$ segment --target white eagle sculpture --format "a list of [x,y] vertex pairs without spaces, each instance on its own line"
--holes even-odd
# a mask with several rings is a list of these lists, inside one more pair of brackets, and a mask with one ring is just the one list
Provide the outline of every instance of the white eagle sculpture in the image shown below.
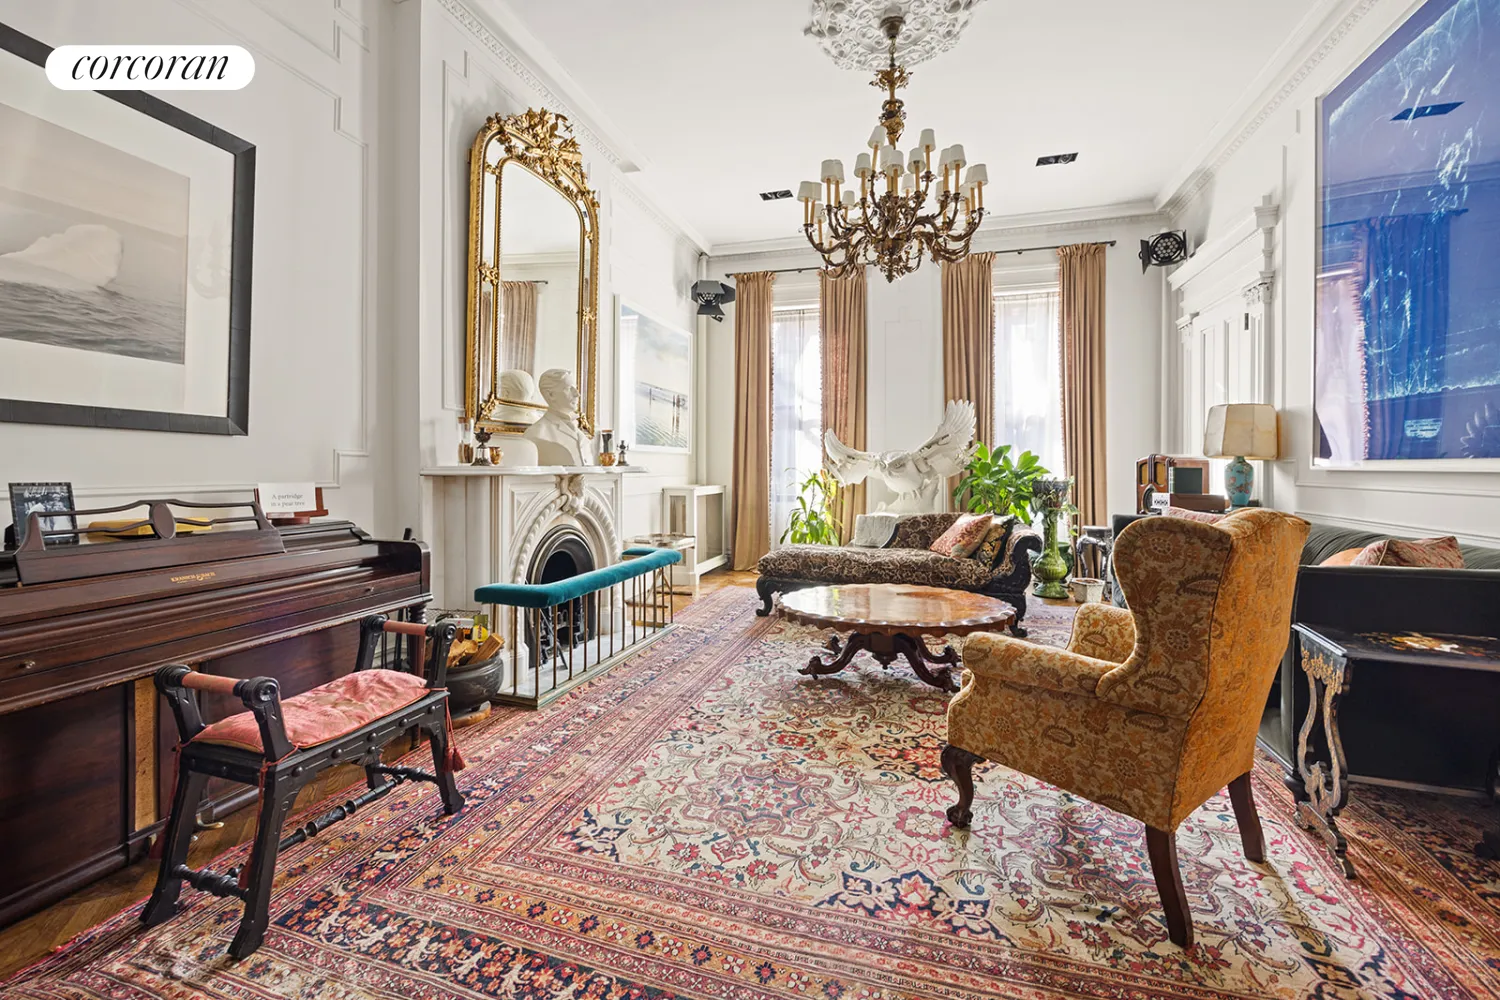
[[889,451],[877,454],[855,450],[843,444],[830,428],[825,434],[824,441],[830,471],[843,485],[853,485],[871,476],[883,481],[897,496],[893,504],[881,504],[880,510],[895,513],[931,512],[937,509],[937,492],[945,478],[963,473],[974,453],[975,411],[971,402],[949,400],[943,420],[935,432],[921,447],[911,451]]

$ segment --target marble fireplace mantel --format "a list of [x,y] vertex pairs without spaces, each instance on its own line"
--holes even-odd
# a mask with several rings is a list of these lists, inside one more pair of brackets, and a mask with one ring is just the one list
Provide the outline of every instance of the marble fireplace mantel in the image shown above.
[[613,564],[620,559],[624,495],[623,478],[648,473],[642,466],[437,466],[421,469],[423,512],[422,538],[430,544],[434,562],[432,577],[436,607],[448,609],[473,608],[473,592],[482,585],[525,581],[535,552],[549,533],[562,525],[576,529],[587,541],[598,568]]

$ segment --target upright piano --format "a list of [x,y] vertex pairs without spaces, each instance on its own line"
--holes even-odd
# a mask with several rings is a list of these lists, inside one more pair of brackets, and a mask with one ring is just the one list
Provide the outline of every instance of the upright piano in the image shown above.
[[[300,693],[352,669],[361,617],[380,612],[421,622],[431,597],[429,553],[421,541],[378,541],[345,520],[277,528],[251,503],[241,516],[192,516],[201,505],[161,499],[107,510],[72,512],[78,517],[145,508],[137,521],[114,522],[109,531],[53,530],[34,513],[19,549],[0,554],[0,928],[141,857],[166,820],[175,774],[174,727],[154,688],[152,673],[163,664],[181,662],[210,673],[239,678],[268,674],[279,679],[284,697]],[[199,817],[208,823],[249,801],[225,783]],[[208,721],[243,710],[236,700],[209,695],[203,703]]]

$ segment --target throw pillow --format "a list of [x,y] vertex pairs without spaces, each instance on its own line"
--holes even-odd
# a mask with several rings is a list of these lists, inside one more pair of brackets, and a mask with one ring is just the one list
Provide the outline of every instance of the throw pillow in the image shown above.
[[888,546],[895,537],[900,515],[888,512],[879,512],[856,515],[855,528],[849,545],[854,547],[873,548],[883,548]]
[[1465,568],[1465,562],[1455,536],[1421,539],[1409,541],[1394,539],[1373,543],[1365,548],[1350,564],[1357,566],[1391,566],[1425,568],[1443,568],[1460,569]]
[[1208,523],[1215,523],[1227,516],[1226,514],[1191,510],[1168,506],[1163,511],[1164,516],[1176,517]]
[[970,557],[985,567],[993,568],[1003,555],[1008,539],[1017,519],[1013,515],[1004,517],[993,517],[983,540]]
[[1366,550],[1362,548],[1350,548],[1336,553],[1321,561],[1318,565],[1325,566],[1344,566],[1351,565],[1358,556]]
[[930,545],[931,551],[956,558],[967,558],[982,544],[990,526],[990,519],[987,515],[965,514],[960,517]]

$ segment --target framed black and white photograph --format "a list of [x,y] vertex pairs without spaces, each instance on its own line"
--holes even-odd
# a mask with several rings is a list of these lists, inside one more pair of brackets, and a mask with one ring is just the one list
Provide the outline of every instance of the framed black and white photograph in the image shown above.
[[145,92],[59,91],[45,77],[46,44],[0,24],[0,196],[0,421],[242,435],[248,430],[251,244],[253,233],[254,146]]
[[[9,495],[16,545],[24,541],[30,515],[34,512],[62,512],[75,510],[72,484],[60,483],[9,483]],[[68,513],[64,516],[44,517],[39,520],[43,531],[68,531],[76,529],[76,518]],[[78,542],[76,535],[50,538],[47,544],[70,544]]]

